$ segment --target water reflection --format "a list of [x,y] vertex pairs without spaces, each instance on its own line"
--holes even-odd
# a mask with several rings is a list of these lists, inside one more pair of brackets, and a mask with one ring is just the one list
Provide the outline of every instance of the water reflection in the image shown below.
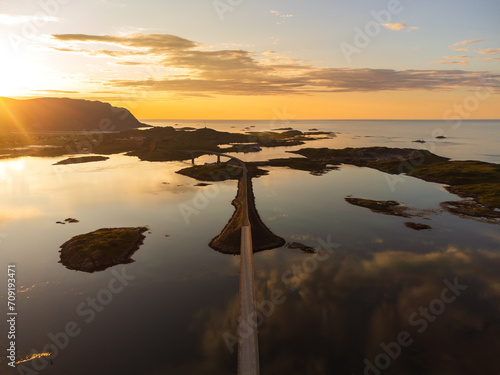
[[[0,222],[1,258],[20,266],[18,301],[23,320],[18,326],[19,355],[26,356],[50,342],[46,334],[60,332],[68,321],[77,321],[82,331],[42,374],[54,372],[60,374],[234,374],[237,356],[226,348],[223,333],[236,334],[238,310],[238,259],[210,250],[206,243],[227,223],[235,190],[234,181],[219,182],[220,193],[187,224],[180,213],[179,204],[192,204],[193,198],[205,188],[194,187],[195,180],[173,173],[188,164],[178,163],[139,163],[129,157],[116,155],[102,164],[75,165],[66,170],[53,171],[53,159],[25,158],[22,174],[9,167],[5,169],[13,184],[2,184],[0,211],[6,220]],[[273,290],[283,290],[285,301],[278,305],[259,328],[262,374],[363,374],[365,357],[373,363],[381,351],[380,342],[391,343],[403,329],[415,340],[382,374],[498,374],[500,343],[500,281],[497,226],[466,220],[443,213],[429,217],[434,230],[424,234],[404,227],[402,218],[383,216],[349,204],[343,199],[350,194],[378,200],[397,200],[422,209],[438,207],[439,202],[456,198],[439,186],[408,177],[394,192],[389,189],[383,172],[344,165],[340,170],[318,177],[301,171],[270,167],[271,174],[252,180],[260,215],[284,239],[317,246],[316,238],[330,236],[342,245],[329,258],[319,262],[320,254],[312,255],[293,250],[276,249],[257,253],[255,259],[257,301],[269,300]],[[112,269],[91,275],[70,271],[58,264],[58,246],[73,236],[103,227],[151,225],[151,230],[134,263],[123,266],[136,279],[88,324],[76,312],[76,307],[108,286]],[[420,334],[409,322],[409,316],[441,296],[444,278],[455,279],[469,287]],[[304,262],[312,257],[318,261],[317,270],[304,274]],[[54,221],[75,216],[81,223],[57,226]],[[294,278],[281,279],[288,270],[294,271]],[[1,321],[0,331],[7,332],[6,322]],[[301,282],[295,291],[290,280]],[[0,303],[5,304],[5,296],[0,295]]]
[[[283,270],[277,272],[273,263],[258,264],[260,270],[256,276],[256,289],[258,305],[271,300],[272,292],[280,291],[284,292],[284,302],[261,309],[270,312],[259,330],[260,357],[262,374],[364,374],[366,361],[385,365],[383,361],[376,362],[377,355],[386,353],[381,346],[396,341],[401,332],[408,332],[410,345],[401,349],[400,355],[391,358],[383,374],[475,374],[480,369],[481,374],[497,374],[500,364],[500,274],[500,255],[492,252],[475,252],[451,247],[445,250],[422,254],[394,251],[376,253],[370,258],[362,258],[343,253],[338,253],[319,263],[318,268],[310,273],[304,271],[304,256],[299,256]],[[201,350],[223,366],[228,349],[221,335],[225,332],[236,333],[236,315],[238,300],[235,295],[226,305],[200,311],[195,317],[193,324],[201,334]],[[444,280],[468,287],[452,300],[452,290],[443,296],[443,290],[449,288]],[[283,276],[285,271],[295,269],[294,276],[300,280],[300,286],[295,289],[289,279]],[[447,298],[442,310],[438,301]],[[366,374],[376,374],[375,369]]]

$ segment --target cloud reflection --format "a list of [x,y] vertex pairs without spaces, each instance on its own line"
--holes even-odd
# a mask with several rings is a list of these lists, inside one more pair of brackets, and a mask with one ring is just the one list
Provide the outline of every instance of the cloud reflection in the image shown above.
[[[337,255],[320,264],[319,268],[303,280],[299,289],[293,293],[282,281],[282,271],[278,271],[276,262],[268,263],[256,273],[257,302],[269,299],[272,291],[277,289],[285,291],[286,301],[269,316],[259,331],[259,339],[262,373],[313,374],[333,373],[338,374],[363,374],[363,359],[372,359],[382,351],[380,344],[395,341],[399,332],[408,331],[415,342],[403,350],[402,354],[383,374],[451,373],[456,374],[476,374],[479,365],[482,373],[494,374],[500,366],[499,352],[500,346],[500,254],[449,247],[441,251],[423,254],[394,251],[381,252],[368,259],[350,255]],[[200,350],[220,367],[229,356],[222,337],[224,331],[236,335],[238,300],[235,295],[224,305],[201,311],[194,316],[193,325],[202,337]],[[409,322],[409,317],[421,307],[426,307],[441,295],[444,279],[454,280],[454,276],[469,287],[421,334]],[[294,258],[298,265],[305,256],[299,255]]]

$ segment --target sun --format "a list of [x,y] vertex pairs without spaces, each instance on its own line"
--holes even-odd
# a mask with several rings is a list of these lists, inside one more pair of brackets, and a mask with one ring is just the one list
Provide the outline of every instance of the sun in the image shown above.
[[0,61],[0,96],[15,96],[21,94],[19,93],[18,70],[14,67],[13,67],[11,63],[7,61]]
[[0,60],[0,96],[12,96],[21,95],[27,77],[23,74],[30,75],[26,70],[26,65],[19,56],[16,56],[9,52],[7,48],[2,48]]
[[35,64],[33,60],[33,56],[28,55],[22,52],[16,53],[8,44],[0,42],[0,96],[8,97],[12,97],[29,95],[34,89],[38,89],[46,78],[40,72],[40,67]]

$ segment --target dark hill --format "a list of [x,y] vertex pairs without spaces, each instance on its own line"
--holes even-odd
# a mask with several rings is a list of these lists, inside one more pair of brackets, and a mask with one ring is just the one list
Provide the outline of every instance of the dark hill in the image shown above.
[[79,99],[59,98],[45,98],[21,100],[6,98],[0,98],[0,130],[7,131],[20,131],[24,130],[33,132],[44,131],[73,131],[94,130],[115,131],[126,130],[146,126],[138,121],[127,109],[114,107],[107,103]]

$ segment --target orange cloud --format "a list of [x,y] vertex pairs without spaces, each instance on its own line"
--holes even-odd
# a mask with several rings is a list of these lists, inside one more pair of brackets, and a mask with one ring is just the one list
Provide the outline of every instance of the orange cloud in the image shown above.
[[456,43],[450,46],[450,48],[452,48],[467,45],[480,42],[484,40],[482,39],[477,39],[473,40],[467,40]]
[[[318,93],[395,91],[410,90],[448,90],[461,87],[476,87],[478,80],[485,72],[469,72],[457,70],[417,70],[321,68],[306,64],[300,61],[289,61],[280,57],[261,61],[258,57],[263,55],[241,49],[211,50],[199,43],[171,35],[145,34],[134,34],[121,36],[111,35],[100,35],[66,34],[52,36],[58,41],[70,44],[66,47],[56,46],[57,51],[111,57],[118,60],[117,64],[126,65],[150,64],[154,61],[165,68],[182,70],[182,75],[175,74],[158,76],[153,79],[133,80],[122,79],[105,81],[106,86],[111,87],[174,93],[187,96],[200,95],[298,95]],[[122,50],[94,49],[80,49],[71,47],[76,43],[111,43]],[[490,76],[493,87],[500,87],[500,76]],[[454,64],[467,65],[467,61],[442,61],[435,64]],[[274,51],[266,51],[264,55],[273,55]]]
[[381,24],[388,29],[395,31],[398,31],[403,29],[407,27],[406,23],[384,23],[386,24]]
[[500,52],[500,48],[487,48],[485,49],[477,49],[475,50],[477,53],[489,55],[492,54],[499,54]]
[[[468,61],[462,60],[460,61],[441,61],[433,63],[435,65],[444,65],[449,64],[468,65]],[[445,58],[447,58],[446,56]]]

